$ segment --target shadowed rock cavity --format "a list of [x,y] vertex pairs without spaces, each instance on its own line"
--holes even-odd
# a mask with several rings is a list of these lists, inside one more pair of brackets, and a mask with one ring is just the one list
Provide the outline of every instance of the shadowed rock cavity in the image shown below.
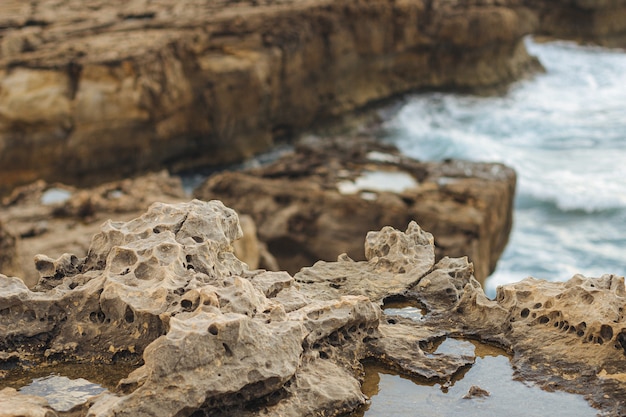
[[[336,416],[353,410],[367,401],[360,389],[363,359],[375,359],[408,375],[447,381],[461,368],[472,365],[474,356],[424,352],[421,348],[445,337],[471,337],[501,345],[511,351],[519,376],[550,388],[585,394],[592,404],[608,414],[618,415],[626,412],[624,367],[626,326],[623,309],[626,294],[623,277],[606,275],[598,279],[576,276],[566,283],[553,283],[531,279],[499,288],[497,300],[489,300],[472,274],[472,265],[464,258],[445,258],[435,264],[433,237],[412,222],[404,233],[390,227],[367,234],[364,261],[354,261],[343,254],[336,262],[319,262],[292,277],[288,273],[249,269],[232,254],[232,242],[242,235],[235,212],[217,201],[195,201],[173,205],[156,203],[142,216],[129,222],[107,222],[93,239],[88,255],[81,259],[68,255],[56,260],[40,258],[42,278],[33,292],[18,279],[0,275],[0,365],[20,366],[26,363],[136,360],[141,366],[120,381],[117,390],[94,396],[74,413],[85,416],[290,416],[315,415]],[[7,415],[56,415],[46,402],[8,388],[0,391],[0,410],[16,410]],[[381,314],[380,306],[386,298],[403,296],[424,306],[428,313],[418,321]]]

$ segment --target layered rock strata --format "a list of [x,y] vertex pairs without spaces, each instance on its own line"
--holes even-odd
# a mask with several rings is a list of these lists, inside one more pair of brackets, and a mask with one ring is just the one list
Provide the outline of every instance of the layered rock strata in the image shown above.
[[240,213],[249,215],[255,220],[260,238],[276,258],[280,267],[292,273],[319,260],[332,261],[344,252],[354,259],[366,259],[362,242],[368,231],[390,225],[401,229],[413,219],[436,236],[437,258],[468,256],[475,266],[475,274],[482,281],[492,272],[507,242],[511,228],[516,176],[513,170],[501,164],[476,163],[459,161],[445,161],[441,163],[424,163],[402,156],[396,148],[365,138],[339,138],[319,140],[313,137],[299,142],[293,152],[284,155],[274,163],[242,172],[223,172],[212,176],[193,193],[202,200],[219,199]]
[[521,38],[532,30],[535,20],[526,8],[509,5],[481,4],[465,0],[450,2],[371,0],[294,0],[238,2],[184,0],[176,2],[157,0],[130,3],[120,0],[106,2],[77,0],[24,2],[17,0],[3,0],[0,23],[0,192],[10,190],[14,185],[42,179],[82,185],[169,166],[174,170],[241,160],[271,146],[275,139],[379,100],[417,88],[478,88],[506,84],[539,65],[527,54]]
[[[71,411],[76,416],[265,416],[340,415],[355,409],[366,400],[360,390],[361,361],[371,357],[408,375],[445,381],[475,360],[471,355],[428,353],[420,348],[446,337],[472,337],[503,346],[513,352],[513,364],[520,378],[536,381],[543,387],[581,393],[604,415],[620,415],[626,413],[625,394],[626,320],[623,309],[626,299],[625,278],[609,275],[598,278],[574,277],[564,284],[529,279],[499,288],[496,300],[489,300],[472,274],[472,265],[464,258],[445,258],[434,264],[433,237],[413,222],[404,233],[389,227],[367,235],[367,261],[354,261],[345,256],[333,263],[321,262],[295,275],[249,269],[232,254],[232,242],[242,234],[235,213],[219,202],[194,201],[177,205],[155,204],[141,217],[127,223],[108,222],[94,238],[87,258],[66,257],[41,263],[40,291],[29,291],[19,279],[0,276],[0,362],[4,367],[49,361],[115,362],[142,359],[137,369],[119,382],[117,390],[96,396]],[[0,409],[7,415],[57,415],[45,400],[6,388],[0,391]],[[401,296],[423,305],[427,312],[419,321],[382,315],[379,306],[386,299]]]

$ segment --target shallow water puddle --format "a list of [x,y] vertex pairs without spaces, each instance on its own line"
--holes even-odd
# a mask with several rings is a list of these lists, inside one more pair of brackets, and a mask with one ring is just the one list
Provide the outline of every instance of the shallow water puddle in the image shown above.
[[384,313],[387,315],[394,315],[412,319],[415,320],[421,320],[426,314],[426,310],[413,301],[407,300],[399,300],[397,301],[385,301],[384,306]]
[[363,417],[396,416],[400,417],[475,416],[485,417],[518,416],[551,417],[594,416],[598,413],[580,396],[562,392],[547,392],[536,386],[513,380],[513,370],[506,352],[501,349],[475,341],[461,340],[447,338],[439,345],[434,353],[476,354],[476,363],[447,384],[413,380],[397,374],[377,364],[365,364],[366,377],[362,387],[364,393],[371,398],[371,402],[365,409],[353,414],[353,417]]
[[16,388],[21,394],[44,397],[53,409],[60,412],[68,411],[74,407],[84,403],[90,398],[106,391],[114,391],[118,381],[125,377],[138,366],[127,364],[117,365],[93,364],[61,364],[63,365],[40,366],[24,369],[14,369],[6,371],[0,371],[0,390],[6,387]]

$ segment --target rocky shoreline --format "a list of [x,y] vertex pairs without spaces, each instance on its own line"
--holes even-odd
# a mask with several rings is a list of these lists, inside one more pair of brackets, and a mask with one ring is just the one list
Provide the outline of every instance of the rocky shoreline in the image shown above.
[[[0,361],[5,369],[50,361],[79,363],[137,361],[138,368],[120,381],[116,390],[92,397],[71,410],[72,416],[213,416],[314,415],[337,416],[355,409],[366,401],[359,384],[364,359],[375,359],[408,375],[445,380],[473,362],[473,357],[448,354],[425,354],[420,345],[447,337],[468,337],[496,344],[511,351],[518,376],[546,387],[581,394],[603,415],[622,415],[625,411],[626,382],[622,366],[626,352],[626,324],[623,308],[626,296],[623,277],[607,275],[594,279],[578,275],[563,284],[531,279],[500,287],[495,300],[489,300],[472,274],[473,268],[466,258],[444,258],[436,263],[432,236],[412,221],[405,232],[389,227],[367,234],[364,261],[355,261],[344,255],[334,262],[320,262],[295,274],[250,269],[233,255],[232,243],[242,235],[236,213],[219,202],[194,201],[174,205],[154,203],[144,215],[128,222],[106,222],[94,237],[85,258],[67,255],[56,260],[42,259],[37,263],[41,278],[34,292],[19,279],[0,275]],[[0,415],[10,415],[17,405],[24,415],[58,415],[44,400],[6,388],[0,391]],[[380,307],[387,299],[401,297],[419,304],[427,311],[420,321],[381,315]]]
[[416,89],[429,88],[479,89],[505,85],[540,67],[536,59],[527,55],[522,38],[533,31],[536,19],[530,10],[518,4],[476,4],[470,1],[439,2],[419,0],[397,2],[389,0],[290,0],[259,2],[150,1],[134,7],[121,0],[110,2],[67,0],[58,5],[43,0],[27,3],[16,1],[4,2],[0,26],[0,175],[0,192],[40,179],[84,186],[166,167],[175,171],[242,160],[271,147],[276,141],[379,100]]

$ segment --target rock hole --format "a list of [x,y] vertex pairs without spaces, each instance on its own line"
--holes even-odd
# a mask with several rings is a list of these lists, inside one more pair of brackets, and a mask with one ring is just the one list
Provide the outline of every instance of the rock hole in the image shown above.
[[128,323],[133,323],[135,319],[135,315],[131,307],[127,305],[124,316],[124,320]]
[[553,304],[551,300],[547,300],[549,301],[546,301],[544,307],[547,309],[552,308]]
[[542,316],[538,318],[538,322],[541,324],[547,324],[550,320],[549,318],[545,316]]
[[520,314],[522,318],[527,318],[529,316],[530,312],[531,311],[527,308],[523,308],[525,309],[521,310]]
[[217,335],[218,333],[218,328],[215,324],[211,324],[208,328],[208,332],[213,335]]
[[454,289],[452,288],[446,288],[445,292],[447,293],[445,294],[450,294],[454,292]]
[[387,319],[387,323],[390,324],[396,324],[396,320],[394,319]]
[[616,340],[620,346],[621,346],[624,351],[624,355],[626,355],[626,329],[622,329],[620,333],[617,337]]
[[565,332],[569,330],[568,329],[571,327],[568,325],[564,325],[566,326],[563,326],[562,330]]
[[611,326],[606,325],[602,325],[600,331],[600,337],[606,340],[611,340],[613,337],[613,330]]
[[598,344],[602,345],[604,342],[604,340],[600,337],[599,336],[595,338],[595,342]]
[[542,307],[542,303],[537,303],[532,307],[535,309],[541,308]]
[[319,354],[320,358],[323,359],[328,359],[329,357],[329,356],[326,352],[322,351],[320,351]]
[[458,307],[456,310],[457,313],[459,314],[463,314],[464,312],[464,311],[463,307]]
[[223,346],[225,350],[225,355],[228,357],[232,357],[233,355],[233,353],[229,346],[225,343],[222,343]]
[[192,239],[197,243],[203,243],[204,241],[205,240],[201,237],[197,236],[193,236]]
[[69,288],[72,290],[76,288],[76,286],[77,288],[79,284],[74,282],[73,282],[69,284]]
[[181,304],[181,307],[187,311],[191,311],[193,303],[189,300],[185,299],[186,300],[182,300],[180,304]]
[[154,227],[152,231],[154,232],[152,233],[159,234],[161,232],[158,228]]
[[381,248],[381,252],[383,256],[387,256],[389,254],[390,246],[388,244],[384,244]]
[[584,331],[582,330],[578,330],[576,334],[577,334],[578,337],[580,337],[584,336]]

